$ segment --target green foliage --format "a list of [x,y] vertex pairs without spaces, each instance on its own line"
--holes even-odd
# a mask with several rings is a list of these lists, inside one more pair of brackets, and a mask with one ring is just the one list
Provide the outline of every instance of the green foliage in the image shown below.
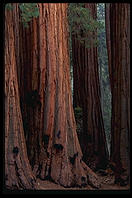
[[82,117],[83,112],[81,107],[77,106],[79,107],[75,107],[74,110],[75,118],[77,119],[81,119]]
[[19,7],[21,11],[21,19],[24,26],[24,27],[28,27],[28,23],[32,20],[33,17],[38,17],[39,15],[39,10],[37,6],[37,3],[21,3],[20,2]]
[[13,10],[13,5],[12,7],[11,3],[9,3],[5,5],[5,9],[9,10]]
[[83,120],[82,115],[83,117],[83,112],[81,107],[78,106],[74,108],[74,112],[76,123],[76,128],[78,137],[79,139],[81,132],[82,134],[83,124]]
[[[85,44],[85,47],[90,47],[91,43],[91,42],[96,46],[98,43],[95,33],[98,30],[96,29],[100,29],[103,27],[101,22],[94,19],[92,17],[88,8],[85,8],[85,3],[70,3],[68,9],[68,19],[69,25],[70,35],[76,35],[77,39],[79,40],[81,44]],[[90,36],[87,36],[88,35]]]
[[[24,27],[28,27],[28,23],[32,20],[33,17],[38,17],[39,15],[39,10],[37,6],[37,3],[19,3],[19,7],[21,12],[21,20],[24,26]],[[13,10],[13,5],[11,3],[7,3],[9,4],[6,4],[5,9],[9,10]]]

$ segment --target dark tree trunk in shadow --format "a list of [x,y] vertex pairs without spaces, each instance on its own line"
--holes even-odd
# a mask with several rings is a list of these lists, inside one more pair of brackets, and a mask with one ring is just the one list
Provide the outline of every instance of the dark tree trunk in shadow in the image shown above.
[[118,180],[124,169],[127,170],[125,174],[129,175],[129,163],[130,143],[129,145],[130,137],[130,4],[114,3],[111,4],[106,4],[106,22],[107,44],[108,50],[109,66],[111,86],[112,98],[112,109],[111,132],[111,162],[114,162],[115,169],[115,173]]
[[[83,158],[86,163],[93,169],[101,168],[105,168],[107,164],[108,158],[108,152],[106,140],[104,127],[102,114],[101,105],[100,87],[98,67],[97,48],[91,41],[89,49],[87,48],[77,40],[76,36],[72,36],[72,41],[73,65],[74,83],[74,106],[78,106],[82,107],[83,113],[83,132],[81,133],[79,138],[83,154]],[[93,18],[96,19],[97,10],[96,9],[96,4],[91,3],[89,4],[85,4],[85,7],[89,9]],[[96,32],[94,32],[96,38],[97,37]],[[88,32],[88,36],[90,40],[90,35]]]

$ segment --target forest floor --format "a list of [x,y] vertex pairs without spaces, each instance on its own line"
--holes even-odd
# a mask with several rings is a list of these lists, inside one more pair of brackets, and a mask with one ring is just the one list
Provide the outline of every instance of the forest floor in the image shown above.
[[70,191],[77,190],[81,191],[86,190],[84,191],[89,190],[130,190],[130,185],[122,186],[115,184],[114,183],[114,175],[109,175],[111,174],[104,176],[99,175],[101,174],[96,173],[98,176],[101,183],[101,187],[98,189],[94,189],[89,186],[84,187],[80,188],[78,187],[70,188],[66,188],[64,187],[49,181],[45,180],[45,181],[38,179],[37,178],[36,186],[38,190],[62,190],[60,191],[65,190],[69,190],[67,191],[72,190]]
[[[84,187],[78,187],[66,188],[57,184],[47,180],[43,180],[37,179],[36,184],[36,189],[41,190],[53,190],[57,191],[61,190],[67,191],[65,190],[72,191],[77,190],[82,191],[97,190],[101,191],[100,190],[130,190],[130,186],[129,184],[125,186],[121,186],[117,184],[114,184],[115,177],[112,171],[111,170],[107,170],[105,173],[108,171],[108,173],[104,175],[102,171],[102,173],[98,171],[96,173],[99,178],[100,184],[101,182],[101,187],[98,189],[94,189],[90,186],[89,185]],[[82,129],[82,119],[78,119],[77,126],[77,131],[78,137]]]

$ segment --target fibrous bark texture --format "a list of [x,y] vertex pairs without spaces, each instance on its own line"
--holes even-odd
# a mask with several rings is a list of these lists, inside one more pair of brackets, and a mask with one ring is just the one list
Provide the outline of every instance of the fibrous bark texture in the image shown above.
[[[77,40],[76,36],[72,36],[72,41],[73,65],[74,85],[74,107],[78,106],[82,107],[83,113],[83,131],[79,137],[83,154],[83,158],[86,163],[93,169],[100,168],[105,168],[107,163],[108,157],[108,152],[104,128],[101,108],[100,93],[100,87],[98,67],[97,48],[91,41],[89,48],[86,48],[84,44],[82,44]],[[93,18],[96,19],[96,4],[91,3],[89,4],[85,4],[85,7],[88,8]],[[88,33],[87,35],[90,40],[90,34]],[[93,33],[96,39],[96,32]]]
[[15,25],[17,26],[16,18],[15,17],[15,13],[18,13],[17,7],[15,7],[15,10],[11,11],[6,10],[5,13],[5,186],[10,189],[33,189],[34,187],[35,177],[33,174],[28,160],[25,140],[22,119],[20,105],[19,93],[18,88],[17,72],[16,67],[16,61],[15,52],[16,48],[15,43],[15,33],[13,27]]
[[41,177],[44,178],[49,175],[55,182],[65,186],[83,185],[87,183],[90,178],[88,180],[88,173],[85,172],[84,166],[82,162],[82,154],[80,146],[78,140],[76,132],[76,125],[72,105],[72,100],[70,83],[70,79],[68,46],[67,13],[67,4],[45,4],[45,14],[46,22],[45,20],[46,30],[46,54],[47,52],[46,61],[46,83],[44,111],[44,127],[43,136],[45,143],[47,138],[49,142],[45,146],[46,154],[47,152],[46,160],[42,162]]
[[112,110],[111,133],[111,161],[115,163],[118,171],[121,175],[123,168],[127,170],[129,176],[129,154],[130,150],[129,146],[130,130],[130,5],[126,3],[113,3],[111,4],[106,4],[106,30],[109,64],[110,77],[112,97]]
[[50,179],[55,182],[66,187],[74,186],[92,185],[99,188],[99,182],[97,177],[85,164],[82,160],[82,154],[76,131],[76,125],[73,111],[72,102],[70,79],[68,45],[67,8],[67,4],[38,3],[40,15],[30,23],[28,28],[24,29],[21,23],[19,23],[19,28],[15,27],[16,45],[20,48],[14,52],[15,54],[17,65],[17,71],[19,86],[21,109],[24,129],[29,160],[33,170],[34,174],[42,179]]

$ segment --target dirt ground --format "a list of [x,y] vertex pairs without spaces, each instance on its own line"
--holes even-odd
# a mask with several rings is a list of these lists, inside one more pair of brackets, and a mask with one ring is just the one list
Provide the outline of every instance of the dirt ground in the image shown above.
[[[82,190],[80,191],[86,190],[84,191],[89,190],[95,190],[89,186],[84,187],[80,188],[78,187],[70,188],[66,188],[64,187],[49,181],[45,181],[38,179],[37,178],[36,186],[38,190],[62,190],[60,191],[65,190],[69,190],[67,191],[72,190],[70,191],[77,190]],[[114,177],[115,176],[111,175],[102,176],[98,174],[100,182],[101,182],[101,186],[100,189],[96,189],[99,190],[130,190],[130,186],[129,185],[123,186],[119,186],[121,185],[114,184]]]

